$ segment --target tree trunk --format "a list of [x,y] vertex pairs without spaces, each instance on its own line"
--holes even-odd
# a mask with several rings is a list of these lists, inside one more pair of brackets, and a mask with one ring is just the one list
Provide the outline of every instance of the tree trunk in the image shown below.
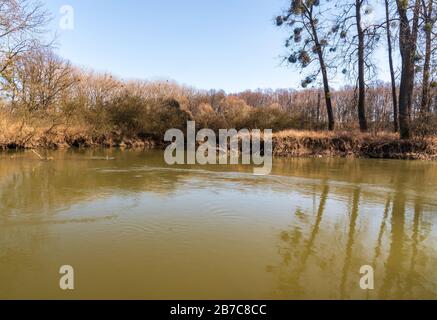
[[335,123],[333,110],[332,103],[331,95],[327,73],[326,68],[323,57],[320,63],[322,71],[324,88],[324,92],[327,111],[328,119],[328,127],[329,131],[333,131],[335,128]]
[[321,98],[321,94],[320,90],[318,91],[317,104],[316,121],[317,124],[316,129],[319,130],[320,120],[320,114]]
[[399,36],[400,50],[402,62],[402,68],[400,88],[399,99],[399,123],[401,139],[410,139],[412,135],[411,130],[411,119],[412,99],[414,86],[415,70],[415,63],[414,63],[417,45],[418,24],[420,9],[420,0],[416,0],[415,3],[413,17],[413,24],[411,29],[407,11],[408,7],[403,0],[397,0],[397,5],[400,21],[400,32]]
[[423,115],[430,112],[430,101],[429,97],[430,85],[430,70],[431,62],[432,40],[432,20],[433,2],[432,0],[428,0],[428,7],[424,13],[425,19],[425,34],[426,40],[425,57],[423,73],[422,89],[422,93],[421,108],[420,110]]
[[355,5],[356,9],[356,18],[358,41],[358,84],[359,88],[358,101],[358,111],[360,130],[365,133],[368,129],[365,108],[366,110],[365,101],[366,97],[365,76],[365,45],[364,32],[362,28],[361,19],[361,12],[362,0],[357,0]]
[[396,82],[394,68],[392,48],[392,40],[390,23],[389,4],[389,0],[385,0],[386,20],[387,37],[388,53],[390,72],[391,79],[392,95],[393,108],[394,128],[395,133],[399,132],[398,106],[397,97]]
[[324,89],[324,93],[326,105],[328,118],[328,127],[329,131],[333,131],[335,128],[335,123],[333,110],[332,103],[331,93],[329,85],[329,81],[327,73],[327,69],[323,55],[322,47],[320,43],[318,38],[318,34],[316,29],[314,20],[311,17],[311,26],[315,44],[317,50],[323,82]]

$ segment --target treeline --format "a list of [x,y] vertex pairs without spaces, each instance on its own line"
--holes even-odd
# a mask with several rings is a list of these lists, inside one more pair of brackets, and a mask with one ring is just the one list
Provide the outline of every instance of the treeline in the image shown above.
[[[436,0],[386,0],[382,2],[377,0],[290,0],[288,8],[276,19],[277,26],[286,26],[290,32],[290,36],[286,39],[285,46],[289,51],[285,60],[301,69],[305,70],[306,76],[301,83],[304,88],[321,79],[322,81],[326,110],[328,117],[329,129],[334,130],[336,121],[332,90],[330,84],[331,79],[340,71],[356,84],[356,106],[357,118],[361,131],[369,131],[369,94],[369,88],[382,60],[376,53],[379,48],[384,48],[387,53],[388,68],[390,72],[393,115],[392,116],[394,131],[400,131],[401,138],[407,139],[412,137],[417,108],[422,122],[432,129],[436,95],[436,36],[437,6]],[[396,67],[397,50],[400,60],[399,73]],[[416,90],[420,91],[418,98]]]
[[[340,34],[338,42],[348,39],[353,47],[355,37],[345,33],[345,24],[340,24],[322,36],[323,24],[321,18],[328,14],[322,6],[322,1],[292,1],[291,8],[286,15],[277,18],[277,24],[294,26],[293,35],[287,42],[287,48],[293,48],[288,61],[314,73],[305,77],[302,90],[287,89],[246,91],[239,93],[227,93],[217,90],[199,90],[169,82],[125,81],[106,74],[100,74],[80,69],[55,54],[50,46],[42,41],[48,19],[43,7],[31,1],[21,0],[1,0],[0,15],[10,19],[9,23],[0,24],[1,31],[0,40],[0,91],[1,95],[0,114],[3,120],[0,124],[0,138],[9,130],[9,137],[16,136],[23,143],[35,135],[38,128],[43,128],[46,134],[75,127],[80,128],[94,136],[109,134],[134,138],[161,140],[168,128],[183,128],[188,120],[195,120],[199,128],[210,128],[216,130],[223,128],[271,129],[278,131],[289,129],[322,130],[328,129],[351,130],[359,129],[373,132],[398,130],[398,124],[403,131],[407,122],[409,135],[402,134],[404,138],[414,134],[423,136],[437,134],[437,104],[435,75],[434,46],[424,54],[431,53],[429,64],[415,57],[414,83],[407,98],[407,104],[402,102],[406,76],[402,71],[401,81],[395,80],[395,86],[391,83],[377,83],[364,76],[364,88],[360,85],[334,90],[329,86],[310,88],[320,78],[328,81],[334,69],[333,63],[341,58],[336,56],[337,48],[328,44]],[[417,56],[424,45],[418,40],[427,34],[427,25],[423,23],[425,7],[420,6],[417,30]],[[365,56],[366,76],[372,63],[370,52],[366,43]],[[390,10],[391,25],[400,20]],[[341,4],[340,8],[354,6],[353,2]],[[384,29],[369,28],[379,35]],[[390,38],[400,28],[393,26]],[[406,109],[408,118],[406,122],[400,118],[405,115]],[[349,72],[353,78],[354,70],[352,66]],[[355,57],[355,50],[348,56]],[[434,44],[434,32],[430,44]],[[399,95],[399,108],[396,101]],[[433,22],[431,32],[435,31]],[[420,64],[423,71],[417,69]]]

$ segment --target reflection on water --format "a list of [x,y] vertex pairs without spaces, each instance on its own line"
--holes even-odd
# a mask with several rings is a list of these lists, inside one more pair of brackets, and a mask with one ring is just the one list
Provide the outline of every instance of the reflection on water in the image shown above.
[[[264,177],[252,175],[252,168],[241,166],[191,166],[169,167],[164,164],[162,152],[151,152],[87,150],[56,152],[51,153],[55,161],[43,163],[27,152],[0,154],[0,298],[62,298],[205,299],[378,299],[437,298],[437,197],[437,164],[428,162],[328,159],[275,159],[272,175]],[[64,292],[59,289],[59,266],[67,264],[74,266],[76,274],[76,291]],[[365,264],[375,268],[375,290],[365,292],[359,288],[360,269]]]

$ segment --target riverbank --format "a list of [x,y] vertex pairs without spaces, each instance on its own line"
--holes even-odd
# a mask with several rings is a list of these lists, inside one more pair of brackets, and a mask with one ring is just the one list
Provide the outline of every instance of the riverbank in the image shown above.
[[108,132],[100,132],[86,126],[67,126],[63,125],[57,126],[33,126],[11,123],[5,120],[0,123],[0,150],[40,149],[53,149],[86,148],[98,147],[111,148],[134,148],[139,149],[154,148],[155,146],[153,139],[144,137],[127,137],[120,132],[115,130]]
[[[399,159],[418,160],[437,160],[437,138],[401,140],[393,133],[365,134],[358,132],[321,132],[289,130],[273,134],[273,155],[279,157],[337,157],[360,158]],[[125,137],[121,132],[113,131],[106,133],[101,133],[86,127],[74,126],[39,127],[19,126],[19,124],[9,125],[4,122],[0,126],[0,150],[33,149],[55,149],[100,147],[109,148],[145,149],[160,148],[162,144],[146,137]]]
[[365,134],[358,132],[321,132],[295,131],[291,131],[286,131],[275,134],[273,140],[273,152],[275,156],[284,157],[338,157],[361,158],[392,159],[415,160],[437,160],[437,137],[420,139],[400,140],[398,135],[390,133],[370,134]]

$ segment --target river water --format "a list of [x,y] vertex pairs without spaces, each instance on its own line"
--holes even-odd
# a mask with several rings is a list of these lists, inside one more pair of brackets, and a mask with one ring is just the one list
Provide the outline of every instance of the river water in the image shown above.
[[[254,176],[249,166],[167,166],[160,151],[87,150],[83,151],[56,151],[47,153],[54,161],[42,162],[32,152],[0,153],[0,299],[272,299],[437,299],[437,163],[382,160],[320,159],[275,159],[271,176]],[[63,264],[74,267],[74,291],[64,291],[59,288],[60,268]],[[374,268],[374,290],[363,290],[360,286],[360,270],[365,264]]]

